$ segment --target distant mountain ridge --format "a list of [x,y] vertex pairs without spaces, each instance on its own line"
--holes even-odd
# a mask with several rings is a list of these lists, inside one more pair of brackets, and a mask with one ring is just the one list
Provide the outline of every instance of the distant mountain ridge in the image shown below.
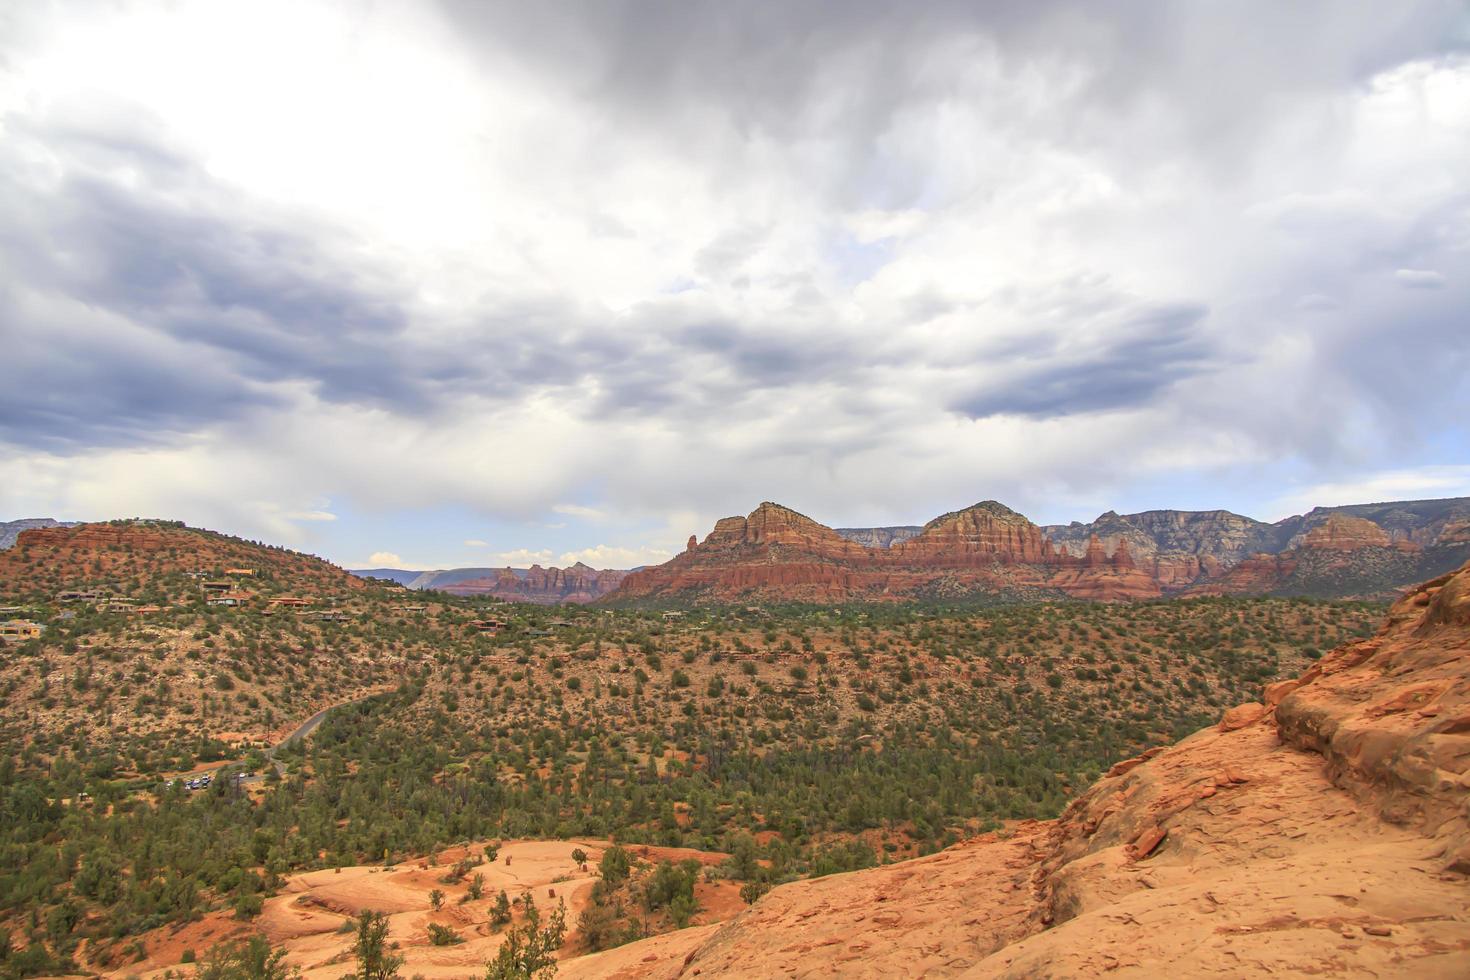
[[750,599],[811,602],[880,601],[988,596],[1021,599],[1065,596],[1109,600],[1153,599],[1169,595],[1258,594],[1388,598],[1407,586],[1456,568],[1470,557],[1470,497],[1323,507],[1270,524],[1226,511],[1157,510],[1125,515],[1109,511],[1089,523],[1039,526],[999,502],[987,501],[934,519],[921,527],[831,529],[782,505],[766,502],[746,517],[722,518],[703,542],[691,537],[689,549],[668,562],[629,574],[609,600],[670,599],[717,602]]
[[56,527],[69,527],[76,526],[76,522],[63,522],[50,518],[29,518],[0,523],[0,551],[11,548],[16,542],[21,532],[26,530]]
[[885,549],[895,544],[909,539],[917,535],[924,529],[920,526],[905,526],[862,528],[835,528],[836,533],[849,540],[854,541],[866,547]]
[[461,595],[488,595],[508,600],[544,604],[591,602],[613,591],[628,572],[620,570],[598,570],[579,562],[566,568],[535,566],[527,568],[464,567],[452,569],[421,571],[387,568],[354,570],[355,575],[391,580],[415,590],[436,590]]

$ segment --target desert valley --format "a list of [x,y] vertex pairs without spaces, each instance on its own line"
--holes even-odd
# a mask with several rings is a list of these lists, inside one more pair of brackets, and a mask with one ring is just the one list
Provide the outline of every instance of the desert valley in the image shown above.
[[[12,618],[3,665],[6,969],[17,976],[74,972],[145,976],[233,970],[255,960],[329,979],[360,965],[371,942],[406,975],[473,976],[512,946],[570,976],[841,975],[1051,976],[1152,970],[1161,961],[1184,973],[1410,969],[1418,976],[1458,975],[1470,964],[1469,829],[1470,569],[1463,498],[1315,512],[1274,531],[1279,552],[1252,552],[1237,520],[1216,513],[1116,518],[1117,540],[1074,527],[1041,529],[993,502],[948,515],[886,548],[869,548],[776,504],[725,521],[666,564],[633,571],[604,596],[512,601],[476,588],[410,588],[388,577],[360,577],[310,556],[164,521],[30,522],[0,554],[0,598]],[[1168,527],[1168,538],[1130,541],[1139,525]],[[1080,556],[1051,541],[1058,532],[1087,541]]]

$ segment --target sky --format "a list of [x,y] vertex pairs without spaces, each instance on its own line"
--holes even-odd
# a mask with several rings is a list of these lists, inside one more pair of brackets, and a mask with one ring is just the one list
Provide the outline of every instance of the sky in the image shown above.
[[567,564],[625,567],[662,561],[724,517],[774,499],[833,526],[913,524],[984,499],[999,499],[1042,524],[1152,508],[1229,509],[1266,520],[1342,502],[1470,495],[1470,11],[1462,2],[875,2],[313,3],[119,2],[0,5],[0,519],[166,517],[319,554],[352,568]]

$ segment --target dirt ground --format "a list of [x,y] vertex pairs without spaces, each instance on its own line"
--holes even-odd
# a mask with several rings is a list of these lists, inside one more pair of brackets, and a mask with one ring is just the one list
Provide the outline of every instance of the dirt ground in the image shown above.
[[[513,900],[529,893],[544,915],[565,900],[568,934],[563,953],[564,969],[580,958],[574,928],[597,878],[596,866],[609,842],[597,840],[507,842],[501,846],[495,861],[474,867],[462,882],[447,885],[440,878],[465,855],[483,855],[484,843],[442,850],[432,858],[415,859],[392,867],[356,866],[293,875],[279,894],[266,900],[261,916],[246,924],[221,911],[179,928],[167,927],[143,936],[148,955],[144,961],[116,965],[106,976],[158,977],[166,970],[190,970],[181,963],[185,950],[193,950],[201,960],[215,943],[259,933],[287,951],[286,963],[300,968],[305,980],[336,980],[354,968],[352,919],[365,909],[387,915],[390,940],[405,958],[402,975],[441,979],[483,976],[486,962],[495,956],[507,930],[492,926],[489,915],[501,889]],[[702,907],[690,931],[700,930],[737,914],[743,907],[737,882],[700,882],[695,893]],[[706,865],[718,865],[727,855],[681,848],[632,845],[628,848],[636,860],[652,862],[696,858]],[[428,931],[431,922],[455,929],[466,941],[452,946],[432,946]],[[484,876],[483,898],[466,902],[470,876],[477,872]],[[573,863],[570,854],[579,847],[589,856],[586,872]],[[429,894],[437,888],[444,896],[441,911],[433,912]],[[515,922],[522,920],[516,905]]]

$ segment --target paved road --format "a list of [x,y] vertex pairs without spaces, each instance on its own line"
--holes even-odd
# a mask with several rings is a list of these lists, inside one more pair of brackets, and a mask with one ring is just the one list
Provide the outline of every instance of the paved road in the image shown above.
[[[267,758],[275,768],[279,776],[284,777],[287,765],[275,759],[276,752],[291,744],[303,740],[318,728],[332,710],[364,700],[375,695],[366,695],[362,697],[334,704],[320,710],[306,720],[277,744],[264,751]],[[265,778],[260,775],[251,775],[239,781],[243,786],[260,782]]]

